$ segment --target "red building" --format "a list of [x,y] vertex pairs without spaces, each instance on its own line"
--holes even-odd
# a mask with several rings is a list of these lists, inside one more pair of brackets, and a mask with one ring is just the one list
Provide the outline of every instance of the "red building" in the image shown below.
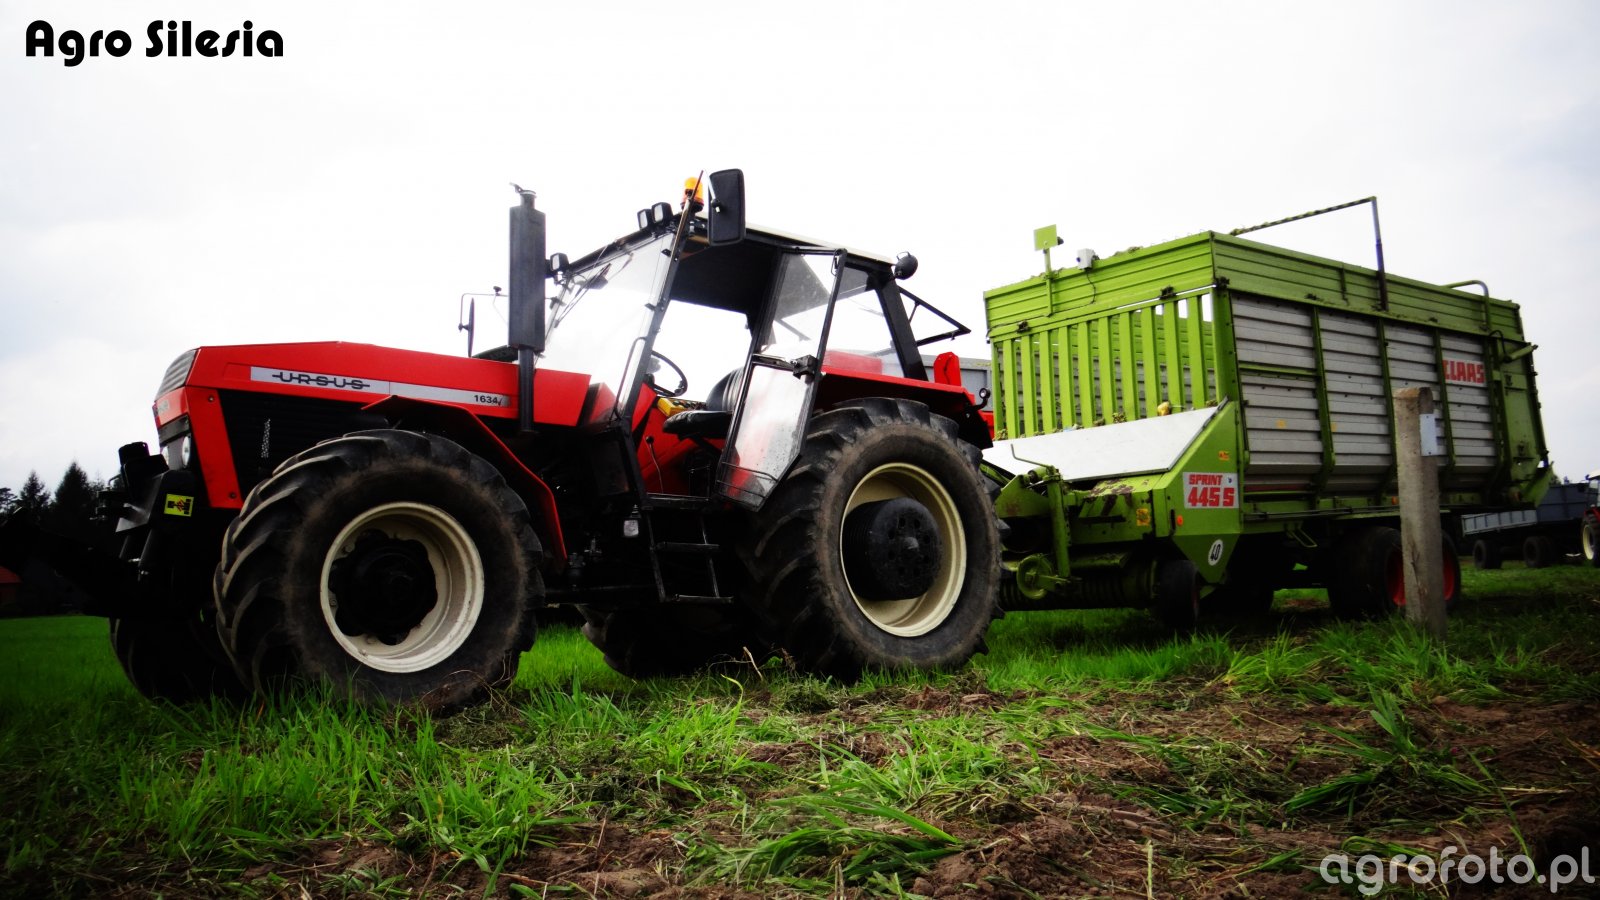
[[21,581],[16,574],[5,568],[0,568],[0,610],[13,603],[17,600]]

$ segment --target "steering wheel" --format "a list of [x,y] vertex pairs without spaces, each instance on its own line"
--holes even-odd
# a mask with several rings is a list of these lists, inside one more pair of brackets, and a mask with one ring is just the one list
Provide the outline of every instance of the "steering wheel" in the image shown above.
[[670,390],[662,387],[656,382],[654,370],[647,374],[645,379],[660,396],[675,398],[684,394],[688,388],[687,377],[679,366],[663,354],[652,350],[651,356],[671,369],[678,376],[678,385]]

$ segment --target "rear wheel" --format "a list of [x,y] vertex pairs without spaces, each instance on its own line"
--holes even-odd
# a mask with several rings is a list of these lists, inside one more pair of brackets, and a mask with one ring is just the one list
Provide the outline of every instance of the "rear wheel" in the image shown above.
[[1503,560],[1499,545],[1484,539],[1478,539],[1473,544],[1472,555],[1475,568],[1479,570],[1492,570],[1501,568]]
[[1554,542],[1548,537],[1544,535],[1534,535],[1528,537],[1524,540],[1522,549],[1523,561],[1526,568],[1534,569],[1546,567],[1553,564],[1557,561],[1558,555]]
[[290,459],[251,493],[226,537],[216,587],[223,642],[242,680],[259,690],[290,682],[325,682],[365,700],[414,701],[435,709],[452,709],[477,700],[488,688],[510,682],[520,654],[532,644],[536,627],[533,612],[543,593],[537,569],[539,546],[523,503],[491,465],[447,439],[419,433],[387,430],[357,433],[318,445]]
[[1585,560],[1591,567],[1600,567],[1600,524],[1595,521],[1586,521],[1582,527],[1582,549]]
[[[1404,562],[1400,531],[1388,526],[1369,526],[1347,535],[1334,549],[1334,563],[1338,567],[1329,586],[1330,605],[1341,616],[1375,618],[1401,611],[1405,607]],[[1451,540],[1445,535],[1442,549],[1443,579],[1443,601],[1448,611],[1460,596],[1460,563]]]
[[960,440],[955,424],[916,402],[872,398],[813,418],[798,460],[757,515],[740,555],[751,576],[750,601],[775,639],[804,670],[849,679],[869,668],[935,668],[960,666],[981,649],[983,636],[995,613],[1000,556],[996,520],[977,466],[977,450]]

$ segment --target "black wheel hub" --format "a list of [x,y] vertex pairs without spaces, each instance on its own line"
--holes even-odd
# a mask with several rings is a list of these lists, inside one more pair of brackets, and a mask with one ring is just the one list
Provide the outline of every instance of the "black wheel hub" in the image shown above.
[[388,645],[399,644],[438,603],[435,576],[424,546],[419,541],[393,538],[376,531],[367,531],[357,538],[354,550],[335,561],[330,571],[329,588],[336,602],[334,623],[348,636],[371,635]]
[[850,512],[843,529],[843,557],[846,576],[856,594],[863,599],[877,601],[916,598],[927,592],[936,578],[943,553],[942,539],[932,514],[920,503],[908,497],[863,504]]

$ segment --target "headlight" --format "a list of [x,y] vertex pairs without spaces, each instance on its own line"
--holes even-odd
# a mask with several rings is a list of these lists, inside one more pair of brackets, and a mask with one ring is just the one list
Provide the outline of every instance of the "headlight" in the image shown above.
[[169,442],[162,447],[162,454],[170,470],[182,470],[191,468],[195,458],[193,436],[185,434],[182,438]]

